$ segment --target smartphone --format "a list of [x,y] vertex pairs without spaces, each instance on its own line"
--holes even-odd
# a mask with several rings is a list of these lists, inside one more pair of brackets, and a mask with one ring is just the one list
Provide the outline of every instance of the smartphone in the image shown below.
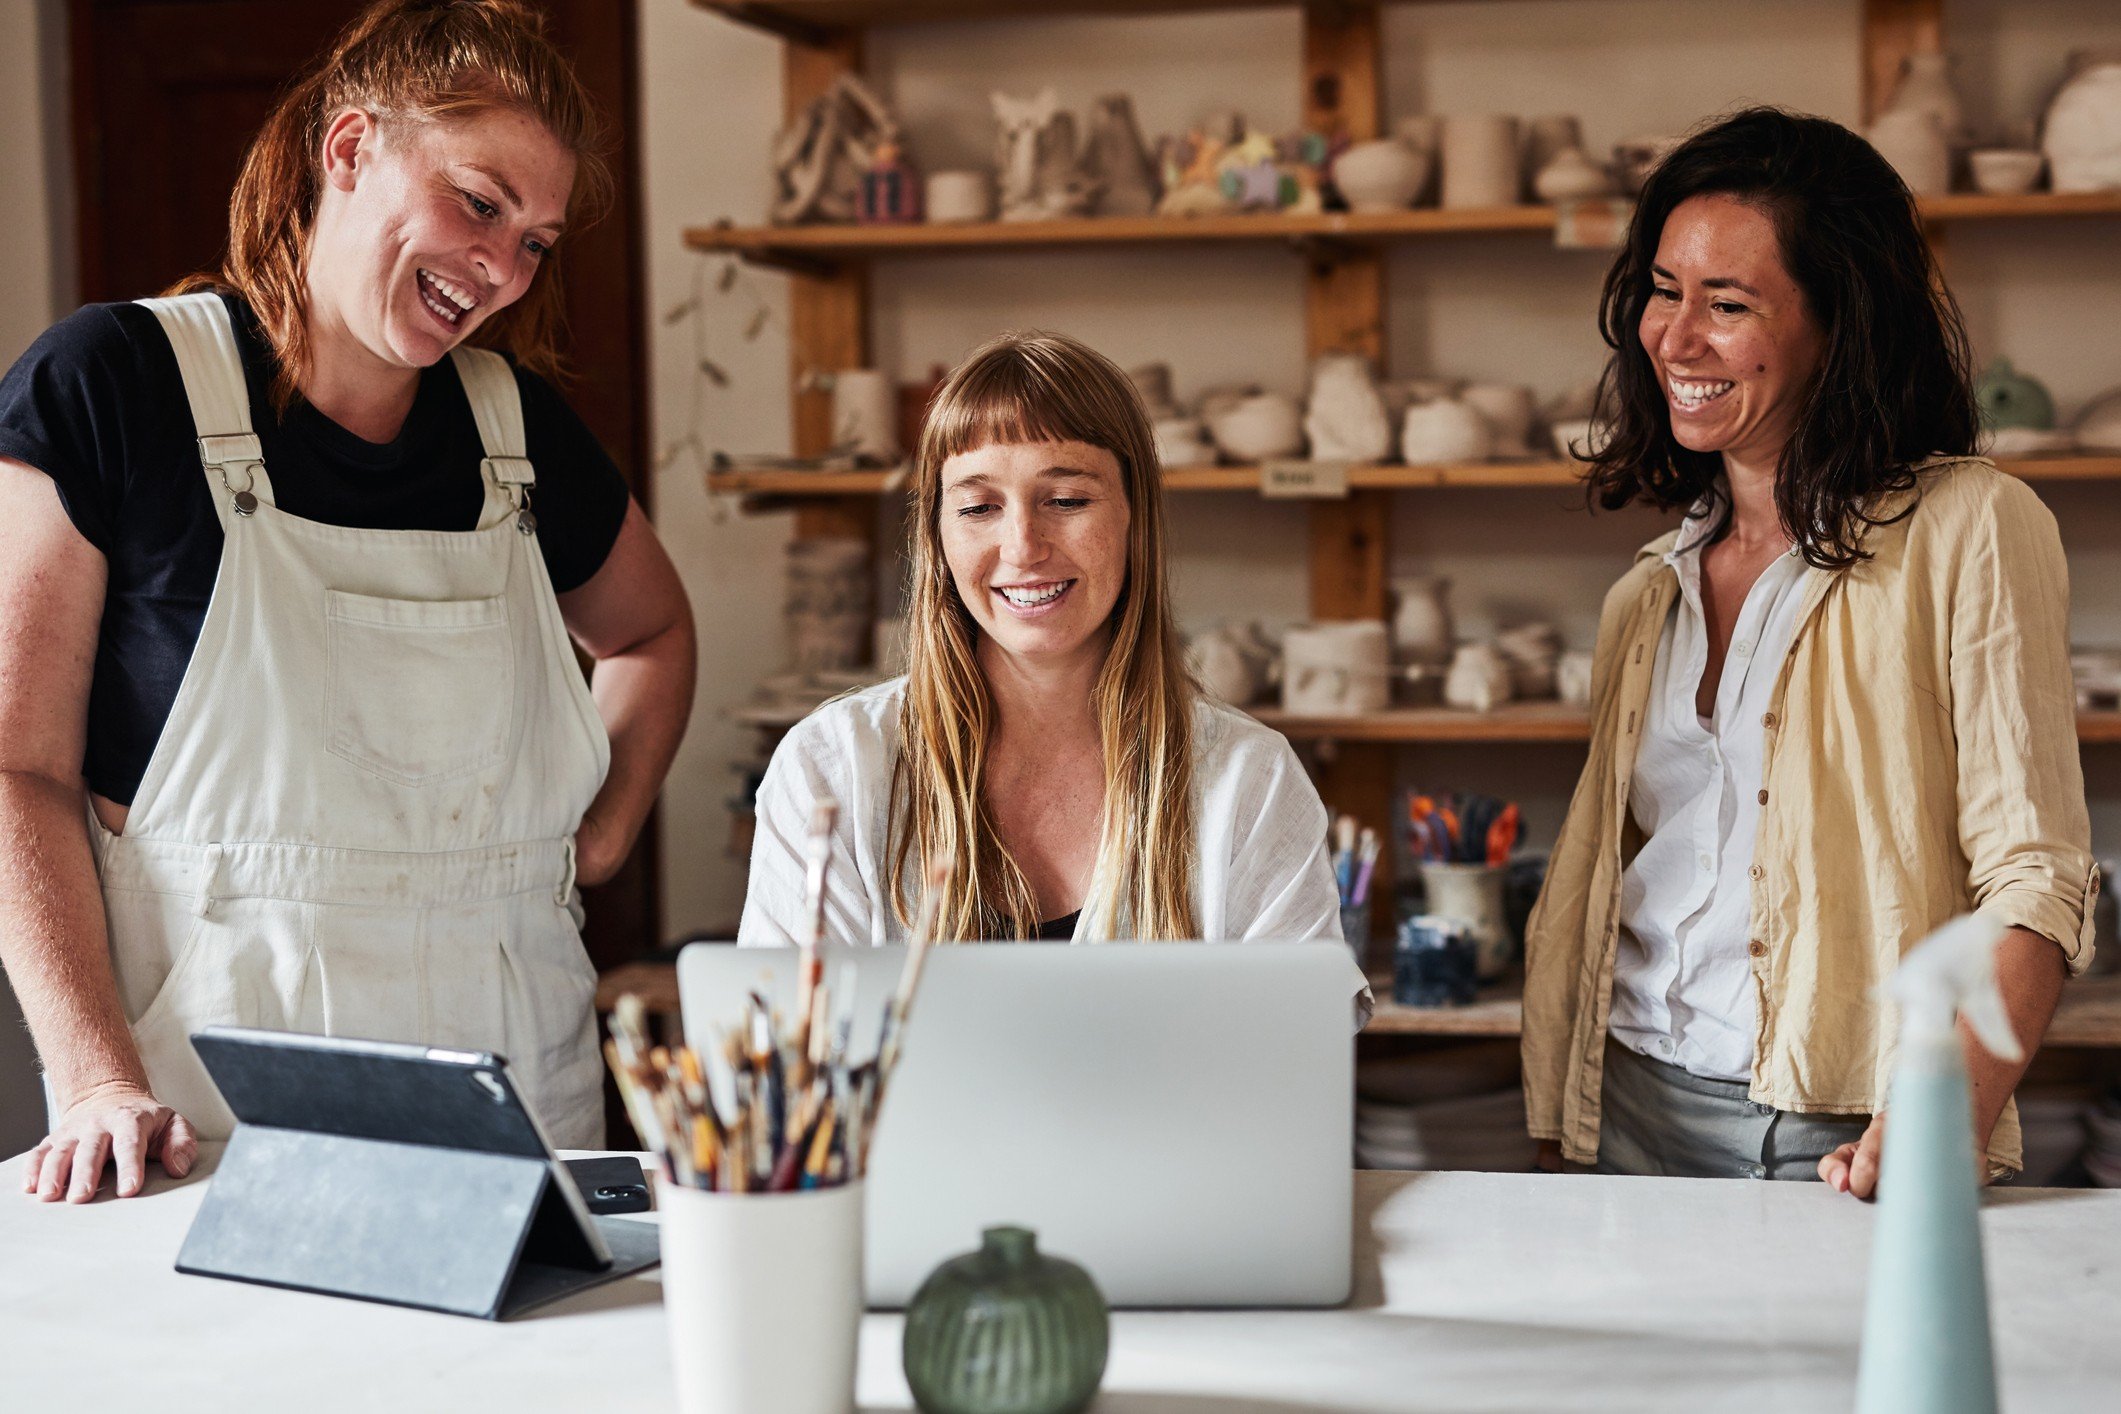
[[590,1212],[594,1214],[617,1214],[649,1211],[651,1204],[646,1177],[638,1160],[627,1156],[562,1160],[577,1185]]

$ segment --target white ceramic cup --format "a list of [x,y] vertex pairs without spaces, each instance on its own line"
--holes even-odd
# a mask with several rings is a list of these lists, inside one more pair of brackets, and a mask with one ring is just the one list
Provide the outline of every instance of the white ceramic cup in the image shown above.
[[924,190],[926,220],[932,223],[963,223],[987,221],[993,216],[992,184],[985,170],[938,170],[927,177]]
[[1521,187],[1521,165],[1518,122],[1514,116],[1492,115],[1488,116],[1448,116],[1443,131],[1442,208],[1467,209],[1518,205]]
[[784,1194],[709,1193],[663,1182],[658,1188],[664,1297],[681,1414],[853,1414],[858,1345],[863,1308],[863,1188],[861,1184]]
[[849,446],[854,453],[886,463],[896,462],[900,454],[898,438],[898,392],[892,380],[882,371],[871,369],[850,369],[832,375],[831,403],[834,446]]

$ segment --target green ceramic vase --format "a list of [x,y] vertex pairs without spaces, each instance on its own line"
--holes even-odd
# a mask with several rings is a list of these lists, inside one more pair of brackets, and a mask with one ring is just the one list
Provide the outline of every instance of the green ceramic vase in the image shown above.
[[981,1249],[946,1261],[924,1281],[906,1310],[902,1364],[916,1404],[926,1414],[1073,1414],[1085,1408],[1097,1392],[1109,1351],[1109,1308],[1093,1280],[1079,1264],[1039,1252],[1033,1231],[1003,1226],[985,1229]]

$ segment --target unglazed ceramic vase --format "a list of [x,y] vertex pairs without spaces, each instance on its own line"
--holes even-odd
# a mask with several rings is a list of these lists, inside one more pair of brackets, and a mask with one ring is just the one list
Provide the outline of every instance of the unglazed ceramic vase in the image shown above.
[[2049,429],[2055,427],[2055,409],[2051,394],[2039,381],[2018,373],[2008,358],[1996,357],[1980,377],[1975,385],[1975,398],[1984,424],[1992,429],[2018,428]]
[[1320,357],[1314,372],[1304,423],[1313,460],[1375,462],[1383,459],[1391,449],[1392,429],[1383,399],[1364,357],[1348,354],[1331,354]]
[[984,1229],[981,1249],[946,1261],[921,1284],[907,1309],[902,1344],[903,1367],[913,1399],[924,1414],[1078,1414],[1095,1396],[1109,1355],[1109,1306],[1087,1271],[1076,1263],[1038,1251],[1034,1233],[1024,1228],[1000,1226]]
[[1525,126],[1523,162],[1525,195],[1529,197],[1537,196],[1536,179],[1561,152],[1573,148],[1580,149],[1582,140],[1580,122],[1574,115],[1545,115],[1532,118]]
[[1456,640],[1449,600],[1450,578],[1432,575],[1392,581],[1394,609],[1391,623],[1394,657],[1401,663],[1440,668],[1450,662]]
[[2121,189],[2121,50],[2072,55],[2072,76],[2058,92],[2046,115],[2043,144],[2048,160],[2052,189],[2058,192]]
[[1880,114],[1916,112],[1933,115],[1948,144],[1960,141],[1964,131],[1962,106],[1950,80],[1950,57],[1943,52],[1912,53],[1903,60],[1901,74],[1892,96]]
[[1355,143],[1332,160],[1332,181],[1353,212],[1401,210],[1410,207],[1428,179],[1431,155],[1390,138]]
[[1534,195],[1542,202],[1553,203],[1590,199],[1610,195],[1613,189],[1610,175],[1578,147],[1571,146],[1558,152],[1538,170],[1533,180]]
[[1912,108],[1882,112],[1866,131],[1867,138],[1917,196],[1944,195],[1950,188],[1951,153],[1946,131],[1932,111]]
[[1444,683],[1443,696],[1448,705],[1470,711],[1487,712],[1510,700],[1514,677],[1509,661],[1497,648],[1487,644],[1466,644],[1457,649]]
[[1510,115],[1448,116],[1443,132],[1442,208],[1467,209],[1515,205],[1519,202],[1521,171],[1517,120]]

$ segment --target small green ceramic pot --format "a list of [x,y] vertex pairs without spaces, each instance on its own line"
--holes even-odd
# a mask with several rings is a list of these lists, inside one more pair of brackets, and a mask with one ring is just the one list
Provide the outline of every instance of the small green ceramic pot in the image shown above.
[[1004,1226],[985,1229],[981,1249],[946,1261],[924,1281],[907,1309],[903,1346],[904,1371],[917,1406],[927,1414],[1075,1414],[1086,1407],[1098,1389],[1108,1354],[1110,1311],[1090,1275],[1075,1262],[1039,1253],[1031,1230]]

